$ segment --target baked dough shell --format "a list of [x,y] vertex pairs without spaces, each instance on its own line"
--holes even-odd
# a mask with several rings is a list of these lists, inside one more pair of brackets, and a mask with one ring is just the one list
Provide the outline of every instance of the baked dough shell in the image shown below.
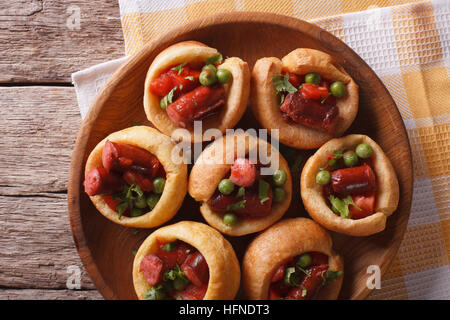
[[[272,146],[269,143],[246,132],[236,130],[233,134],[229,134],[216,140],[206,148],[198,158],[191,171],[188,184],[188,192],[195,200],[201,202],[200,210],[207,223],[223,233],[232,236],[240,236],[256,232],[263,230],[274,223],[281,218],[289,207],[292,196],[292,180],[289,167],[286,161],[280,153]],[[239,156],[252,155],[255,150],[264,150],[259,155],[267,154],[267,158],[277,159],[279,165],[273,170],[282,169],[287,173],[287,180],[283,187],[286,192],[286,197],[284,201],[280,203],[273,202],[271,213],[265,217],[257,218],[238,219],[236,223],[229,227],[223,223],[223,214],[212,210],[208,202],[213,195],[219,183],[229,171],[234,160]],[[272,160],[270,163],[275,164]]]
[[209,129],[213,129],[222,133],[229,128],[233,128],[242,117],[246,109],[248,101],[250,89],[250,72],[247,63],[236,57],[227,58],[222,64],[218,66],[218,69],[226,69],[230,71],[232,75],[232,81],[224,85],[226,93],[226,103],[219,113],[202,120],[202,131],[194,134],[194,128],[182,128],[173,123],[166,113],[160,106],[160,98],[149,91],[150,82],[156,78],[163,72],[169,68],[186,62],[193,66],[202,67],[206,59],[218,53],[216,49],[207,46],[199,42],[193,41],[184,41],[171,46],[162,51],[153,61],[148,71],[145,82],[144,99],[144,107],[147,118],[160,131],[178,141],[195,142],[210,141],[212,136],[202,134]]
[[[308,149],[317,148],[330,139],[341,136],[351,125],[357,115],[359,97],[357,84],[331,56],[323,52],[312,49],[300,48],[291,52],[281,60],[275,57],[261,58],[256,62],[252,72],[251,99],[251,110],[261,125],[271,131],[275,129],[279,130],[279,138],[282,143],[298,149]],[[337,107],[339,111],[339,116],[334,135],[323,132],[295,123],[289,123],[284,120],[279,109],[279,99],[273,85],[272,79],[275,74],[279,74],[283,71],[299,74],[306,74],[312,72],[317,72],[324,78],[336,81],[341,81],[346,85],[347,93],[345,97],[337,99]]]
[[170,242],[177,240],[183,241],[195,247],[204,257],[209,267],[209,281],[207,291],[203,300],[230,300],[234,298],[239,288],[240,282],[240,266],[234,251],[230,243],[216,230],[204,224],[190,221],[183,221],[178,223],[160,228],[147,237],[138,250],[135,257],[133,267],[133,283],[137,296],[140,300],[144,300],[144,293],[148,291],[150,287],[143,275],[139,270],[142,259],[148,254],[155,253],[158,249],[158,240],[161,242],[165,241]]
[[[338,271],[344,271],[343,263],[343,259],[332,250],[332,240],[328,232],[312,220],[305,218],[295,218],[282,220],[260,234],[251,242],[247,249],[242,262],[242,281],[244,291],[248,299],[255,300],[263,300],[268,299],[268,293],[272,277],[279,265],[291,258],[301,254],[315,251],[328,255],[329,259],[329,270]],[[323,300],[328,300],[337,299],[342,285],[343,277],[342,275],[325,287],[321,288],[317,298]]]
[[100,213],[113,222],[119,224],[129,227],[146,228],[150,228],[158,226],[170,220],[176,213],[180,207],[186,194],[187,188],[187,166],[184,162],[176,163],[172,161],[172,153],[176,151],[176,146],[169,138],[155,129],[145,126],[134,126],[111,134],[101,141],[93,150],[88,157],[85,169],[85,177],[92,168],[102,167],[102,153],[106,140],[116,142],[125,143],[139,147],[146,150],[155,155],[163,166],[166,172],[166,182],[164,190],[159,201],[153,210],[146,213],[138,217],[127,217],[123,216],[119,219],[118,214],[107,205],[102,195],[89,196],[91,200]]
[[[394,170],[390,161],[377,143],[367,136],[363,135],[353,134],[337,139],[331,140],[325,144],[312,156],[307,161],[302,171],[301,178],[301,195],[305,208],[313,219],[326,228],[344,234],[355,236],[368,236],[383,231],[385,228],[387,217],[391,215],[397,208],[399,199],[399,184]],[[375,205],[375,213],[365,218],[356,220],[342,218],[334,213],[328,206],[322,194],[322,186],[316,183],[315,178],[318,171],[327,165],[327,158],[334,150],[353,149],[360,143],[365,143],[370,145],[373,150],[372,160],[373,162],[377,185]]]

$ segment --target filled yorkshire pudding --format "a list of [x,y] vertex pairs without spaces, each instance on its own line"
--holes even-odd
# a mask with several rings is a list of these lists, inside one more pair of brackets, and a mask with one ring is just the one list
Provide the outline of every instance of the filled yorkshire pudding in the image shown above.
[[312,220],[304,218],[296,218],[281,221],[272,226],[256,237],[250,244],[244,256],[242,264],[242,282],[246,297],[252,300],[284,300],[337,299],[343,281],[343,259],[332,250],[332,240],[328,232]]
[[352,123],[358,111],[358,86],[339,64],[328,54],[314,49],[300,48],[291,52],[280,60],[274,57],[262,58],[256,62],[252,72],[251,107],[254,114],[261,125],[271,131],[275,129],[279,130],[279,140],[283,143],[292,147],[303,149],[317,148],[327,141],[342,134]]
[[305,208],[313,219],[327,229],[353,236],[365,236],[375,234],[385,229],[387,217],[391,215],[396,209],[399,201],[399,184],[394,170],[389,160],[377,143],[365,135],[352,134],[338,139],[331,140],[325,144],[306,162],[301,175],[301,194]]
[[137,297],[141,300],[160,300],[164,299],[191,300],[230,300],[234,298],[239,288],[240,282],[240,267],[234,251],[231,245],[219,232],[204,224],[188,221],[184,221],[160,228],[151,234],[142,244],[136,254],[133,266],[133,282]]
[[222,233],[233,236],[240,236],[260,231],[266,228],[282,217],[290,205],[292,193],[292,183],[290,171],[287,162],[279,152],[267,142],[240,130],[216,140],[203,151],[192,168],[188,184],[188,193],[197,201],[201,202],[200,211],[207,222]]
[[[177,140],[195,142],[208,141],[212,139],[202,135],[207,129],[216,129],[223,133],[226,129],[233,128],[243,115],[247,106],[250,87],[250,73],[247,63],[236,57],[227,58],[223,61],[222,56],[217,50],[195,41],[184,41],[171,46],[161,52],[153,61],[146,76],[144,98],[144,106],[147,117],[161,132]],[[201,122],[202,130],[194,130],[194,121]]]
[[176,213],[182,204],[187,188],[187,165],[183,163],[176,163],[172,161],[172,154],[176,145],[171,142],[170,138],[152,128],[144,126],[135,126],[110,134],[95,147],[88,157],[85,169],[85,179],[84,183],[85,191],[98,210],[107,218],[116,223],[126,226],[142,228],[149,228],[158,226],[171,219]]

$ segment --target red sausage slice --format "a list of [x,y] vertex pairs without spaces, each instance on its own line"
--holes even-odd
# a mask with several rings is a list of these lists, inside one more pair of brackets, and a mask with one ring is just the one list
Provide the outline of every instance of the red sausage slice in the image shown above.
[[184,262],[181,266],[181,270],[185,273],[186,277],[196,286],[201,286],[208,283],[209,277],[209,270],[206,261],[201,253],[197,251],[197,252],[189,254]]
[[365,164],[364,165],[356,167],[341,169],[332,172],[331,175],[332,186],[334,191],[335,192],[342,195],[362,195],[374,192],[376,187],[375,175],[373,171],[369,165]]
[[324,103],[323,104],[319,101],[305,98],[298,90],[296,93],[287,95],[283,103],[280,107],[280,109],[285,118],[289,119],[295,122],[314,129],[331,133],[333,132],[337,123],[337,119],[339,112],[338,107]]
[[[323,278],[322,276],[328,269],[328,265],[324,264],[324,265],[315,266],[308,269],[310,276],[305,276],[301,283],[299,287],[296,287],[290,290],[285,299],[288,300],[306,300],[313,299],[317,294],[323,282]],[[306,296],[303,292],[303,289],[306,289]]]
[[170,70],[163,73],[151,82],[149,86],[149,91],[161,98],[165,96],[176,86],[177,88],[174,93],[174,97],[175,99],[181,95],[191,91],[199,85],[199,79],[200,71],[198,70],[192,69],[187,65],[181,69],[180,75],[178,70]]
[[263,217],[268,215],[271,211],[271,207],[273,199],[273,193],[271,188],[269,188],[268,193],[269,199],[262,203],[255,189],[251,188],[252,189],[247,190],[242,198],[236,198],[235,194],[228,195],[224,195],[219,192],[216,192],[209,202],[209,204],[214,211],[223,212],[229,211],[227,207],[236,203],[240,201],[245,200],[245,207],[237,210],[231,210],[240,215],[249,217],[250,218]]
[[88,173],[85,179],[84,184],[85,192],[90,196],[101,194],[110,194],[123,189],[124,182],[120,176],[114,173],[109,173],[106,169],[102,168],[92,168]]
[[153,184],[151,180],[145,177],[140,174],[130,171],[126,171],[123,175],[124,180],[128,183],[127,184],[131,185],[135,183],[145,192],[151,192],[153,188]]
[[102,159],[103,167],[108,171],[112,171],[123,172],[131,170],[139,170],[139,168],[144,168],[148,169],[152,177],[158,172],[160,165],[159,161],[156,157],[146,150],[132,145],[122,143],[107,141],[102,152]]
[[218,109],[225,105],[225,92],[223,86],[216,87],[200,86],[195,89],[183,95],[167,107],[166,110],[168,117],[176,124],[181,127],[186,127],[191,124],[195,120],[200,120],[213,113]]
[[355,207],[352,205],[348,206],[351,213],[351,218],[354,219],[361,219],[371,215],[374,211],[375,201],[375,194],[370,194],[372,195],[362,196],[352,196],[352,198],[354,202],[361,210],[359,210]]
[[252,164],[250,160],[246,158],[239,158],[234,161],[234,163],[231,168],[230,180],[235,184],[242,187],[248,187],[252,185],[255,181],[257,177],[257,168],[255,164]]
[[163,277],[164,269],[164,262],[157,256],[153,254],[148,254],[142,259],[140,266],[140,271],[144,273],[144,276],[149,285],[153,286],[157,284],[162,281]]

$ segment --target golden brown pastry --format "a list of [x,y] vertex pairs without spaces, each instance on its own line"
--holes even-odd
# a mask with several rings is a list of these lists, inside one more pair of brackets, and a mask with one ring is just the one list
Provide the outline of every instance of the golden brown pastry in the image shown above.
[[252,72],[251,99],[251,107],[254,114],[261,125],[269,130],[278,129],[280,142],[290,146],[301,149],[317,148],[330,139],[342,135],[352,123],[358,111],[358,86],[339,64],[328,54],[314,49],[300,48],[291,52],[280,60],[274,57],[262,58],[256,62]]
[[[216,129],[222,133],[227,129],[233,128],[243,115],[247,106],[250,87],[250,73],[247,63],[236,57],[227,58],[222,62],[222,57],[217,50],[195,41],[184,41],[171,46],[161,52],[153,61],[146,76],[144,96],[144,108],[148,119],[162,132],[178,140],[199,142],[211,140],[211,137],[203,136],[204,132],[209,129]],[[202,130],[194,135],[193,121],[202,121]]]
[[306,162],[301,175],[301,195],[306,209],[312,218],[326,228],[338,232],[354,236],[366,236],[380,232],[385,229],[386,219],[396,210],[399,199],[399,186],[395,172],[389,160],[379,145],[367,136],[354,134],[331,140],[325,144]]
[[290,205],[292,193],[292,182],[289,168],[286,161],[278,151],[267,142],[242,131],[237,131],[216,140],[203,151],[192,168],[188,184],[188,193],[197,201],[201,202],[200,211],[207,222],[222,233],[233,236],[240,236],[260,231],[266,228],[282,217]]
[[239,288],[240,282],[240,267],[234,251],[230,243],[217,231],[203,223],[184,221],[160,228],[151,234],[141,245],[135,257],[133,267],[133,281],[136,294],[140,300],[148,299],[157,300],[170,298],[188,300],[228,300],[234,298]]
[[92,151],[87,160],[85,170],[85,190],[96,207],[105,217],[114,222],[128,227],[149,228],[158,226],[171,219],[176,213],[182,204],[187,188],[187,165],[183,163],[176,163],[172,161],[172,153],[176,145],[171,142],[170,138],[152,128],[144,126],[134,126],[111,134],[101,141]]
[[243,287],[247,297],[252,300],[270,299],[275,300],[283,299],[294,300],[321,299],[337,299],[343,280],[343,259],[332,250],[332,240],[328,232],[312,220],[304,218],[297,218],[280,221],[256,237],[247,248],[242,264],[242,279]]

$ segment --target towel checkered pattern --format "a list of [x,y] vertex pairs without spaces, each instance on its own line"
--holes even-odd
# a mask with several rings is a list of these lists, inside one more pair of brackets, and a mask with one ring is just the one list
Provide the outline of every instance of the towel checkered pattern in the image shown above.
[[138,0],[119,0],[126,51],[128,55],[136,52],[146,43],[171,28],[213,13],[240,11],[260,11],[277,13],[310,21],[330,32],[348,44],[373,68],[390,92],[396,102],[406,126],[412,148],[414,169],[414,191],[411,215],[405,236],[396,258],[388,273],[384,276],[381,289],[373,291],[369,297],[373,299],[450,299],[450,178],[450,87],[449,76],[450,54],[450,0],[441,0],[420,2],[411,0],[392,1],[384,0],[240,0],[229,1],[209,0],[168,0],[160,1]]

